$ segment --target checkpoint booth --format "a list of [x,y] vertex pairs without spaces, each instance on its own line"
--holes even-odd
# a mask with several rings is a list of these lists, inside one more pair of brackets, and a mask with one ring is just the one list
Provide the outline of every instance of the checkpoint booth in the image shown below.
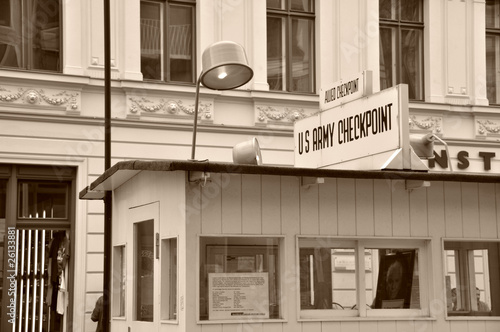
[[[330,330],[351,331],[353,325],[364,331],[383,326],[388,331],[400,331],[402,327],[422,331],[448,330],[452,327],[467,330],[471,319],[479,331],[494,331],[500,329],[500,241],[500,182],[498,176],[447,173],[443,174],[408,171],[362,171],[263,166],[165,160],[161,161],[124,161],[113,166],[92,183],[82,197],[90,192],[111,190],[113,194],[111,331],[244,331],[248,329],[261,331]],[[400,293],[393,299],[386,289],[396,281],[390,279],[391,266],[399,259],[405,272],[399,276]],[[415,189],[414,184],[423,181],[429,185]],[[476,301],[476,286],[479,290],[480,302]],[[487,304],[487,309],[479,307],[481,302]]]
[[[364,77],[335,85],[325,93],[325,104],[332,104],[337,97],[347,100],[294,124],[295,167],[284,167],[256,164],[169,160],[157,161],[134,160],[120,162],[111,167],[80,193],[82,199],[100,198],[106,192],[112,191],[112,260],[110,306],[110,331],[377,331],[468,331],[472,326],[475,332],[500,331],[500,175],[487,173],[430,172],[423,161],[434,138],[424,134],[413,141],[408,128],[407,88],[403,85],[374,94],[362,87]],[[254,139],[255,161],[262,160]]]

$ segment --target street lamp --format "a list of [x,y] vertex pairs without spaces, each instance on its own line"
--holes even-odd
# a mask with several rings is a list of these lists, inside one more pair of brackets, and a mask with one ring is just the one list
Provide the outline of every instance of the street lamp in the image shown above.
[[237,88],[245,84],[253,78],[253,71],[248,65],[246,55],[242,46],[236,43],[229,41],[221,41],[213,44],[204,51],[202,57],[202,70],[196,84],[196,89],[194,115],[193,137],[192,142],[191,160],[195,161],[195,152],[197,128],[199,101],[199,89],[201,84],[207,88],[214,90],[229,90]]

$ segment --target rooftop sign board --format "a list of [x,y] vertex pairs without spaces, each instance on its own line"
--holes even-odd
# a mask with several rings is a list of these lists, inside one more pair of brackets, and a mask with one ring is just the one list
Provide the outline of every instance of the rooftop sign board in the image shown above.
[[[410,151],[409,140],[404,138],[409,136],[408,117],[408,94],[406,85],[399,85],[382,91],[341,105],[296,122],[294,129],[295,151],[295,167],[322,168],[338,168],[333,165],[369,158],[374,166],[367,168],[379,169],[383,168],[388,159],[394,159],[398,152],[405,151]],[[410,155],[401,157],[411,160]],[[407,167],[402,164],[401,168]]]
[[354,76],[347,78],[348,79],[338,81],[321,89],[320,94],[320,110],[323,111],[336,107],[344,103],[372,94],[372,71],[364,71]]

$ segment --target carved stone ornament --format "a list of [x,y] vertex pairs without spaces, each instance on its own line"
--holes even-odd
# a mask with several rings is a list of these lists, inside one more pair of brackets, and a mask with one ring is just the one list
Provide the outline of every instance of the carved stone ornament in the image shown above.
[[293,123],[298,120],[305,118],[311,115],[306,113],[303,109],[291,108],[278,109],[274,107],[268,106],[256,106],[259,112],[258,117],[259,122],[265,122],[270,121],[277,122],[281,122],[285,124]]
[[485,119],[481,119],[483,120],[477,120],[477,132],[478,134],[483,136],[492,135],[499,135],[500,133],[500,120],[496,120],[496,121]]
[[442,133],[442,117],[424,116],[418,116],[414,115],[410,116],[409,123],[410,129],[420,130],[427,131],[432,131],[432,133]]
[[74,92],[70,93],[66,91],[62,91],[51,94],[46,93],[43,89],[27,89],[19,88],[17,92],[12,92],[0,86],[0,102],[7,102],[19,104],[40,105],[46,104],[51,106],[60,107],[66,107],[66,110],[70,111],[74,111],[78,109],[78,100],[79,92]]
[[[160,99],[156,102],[144,97],[129,97],[130,102],[130,107],[129,109],[132,114],[151,113],[171,115],[194,115],[194,105],[186,107],[181,100],[168,100]],[[205,119],[210,119],[212,116],[212,103],[199,103],[198,116]]]

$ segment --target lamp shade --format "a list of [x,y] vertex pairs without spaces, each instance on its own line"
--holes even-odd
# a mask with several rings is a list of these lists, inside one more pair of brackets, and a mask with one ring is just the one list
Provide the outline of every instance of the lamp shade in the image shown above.
[[242,86],[252,79],[253,75],[253,70],[249,67],[244,49],[241,45],[230,41],[222,41],[213,44],[204,51],[202,57],[202,73],[200,79],[201,83],[206,87],[213,90],[230,90]]

